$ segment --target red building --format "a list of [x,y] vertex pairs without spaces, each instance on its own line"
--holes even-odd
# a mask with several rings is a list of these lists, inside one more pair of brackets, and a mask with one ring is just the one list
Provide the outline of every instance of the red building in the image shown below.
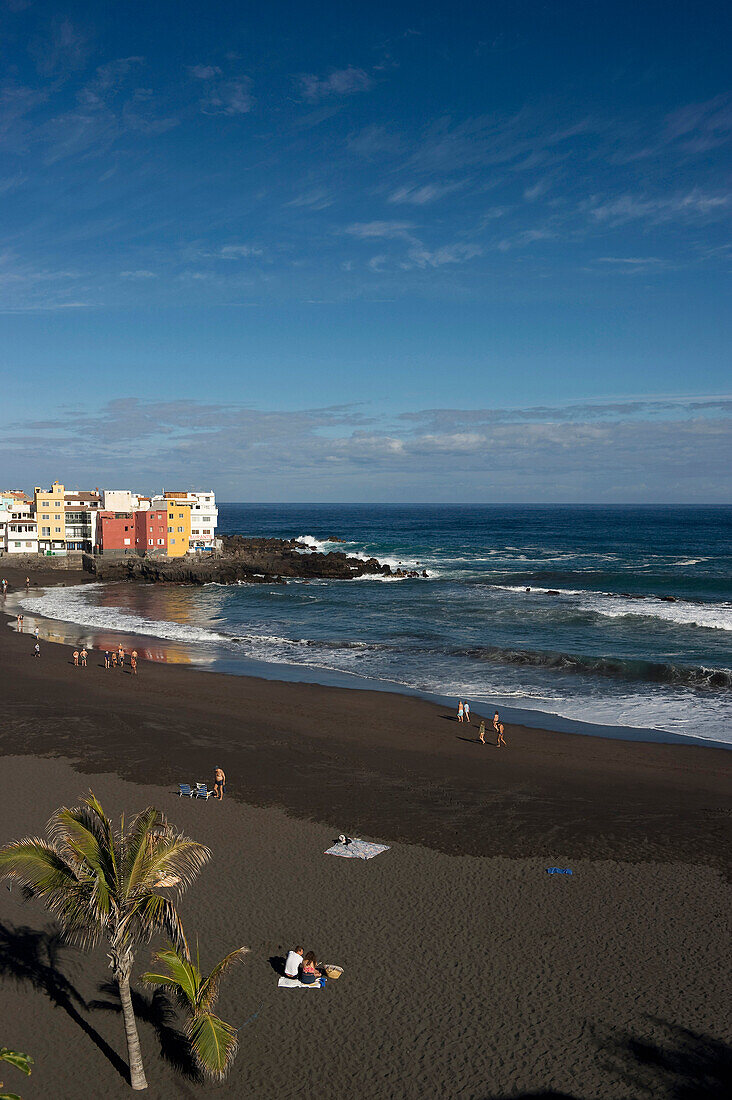
[[98,513],[96,545],[98,552],[135,553],[140,555],[167,554],[167,510],[148,510],[129,513],[102,511]]
[[135,548],[140,555],[163,554],[167,554],[167,533],[168,527],[167,510],[148,509],[134,512],[135,526]]

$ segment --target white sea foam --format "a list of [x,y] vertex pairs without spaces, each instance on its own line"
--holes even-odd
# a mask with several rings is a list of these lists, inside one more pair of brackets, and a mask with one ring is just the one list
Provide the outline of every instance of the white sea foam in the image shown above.
[[225,636],[215,631],[172,621],[154,620],[120,607],[97,606],[91,598],[102,585],[92,584],[60,588],[47,588],[41,596],[28,596],[21,599],[20,604],[26,611],[51,619],[101,630],[149,636],[184,642],[220,642],[225,640]]
[[[525,594],[558,594],[559,598],[572,597],[571,604],[579,610],[588,611],[612,618],[627,617],[650,618],[709,629],[732,631],[732,605],[728,603],[705,604],[681,599],[671,602],[652,597],[635,599],[604,593],[573,589],[549,589],[532,585],[523,586],[494,585],[489,587]],[[530,593],[526,593],[526,587],[530,587]]]

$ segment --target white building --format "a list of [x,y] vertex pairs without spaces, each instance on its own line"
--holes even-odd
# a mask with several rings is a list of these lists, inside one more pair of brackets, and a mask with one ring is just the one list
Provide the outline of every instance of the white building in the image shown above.
[[29,513],[12,518],[4,526],[4,539],[3,548],[5,553],[12,554],[38,554],[38,537],[36,520]]
[[108,490],[104,489],[102,493],[103,501],[103,510],[115,512],[128,513],[133,510],[133,498],[136,496],[129,490]]
[[215,541],[218,518],[218,511],[213,490],[174,492],[164,492],[163,496],[167,499],[172,499],[191,505],[191,532],[189,545],[191,551],[212,551],[215,547]]
[[65,505],[65,521],[66,543],[68,550],[84,551],[91,552],[95,544],[96,534],[97,514],[102,508],[102,496],[97,488],[93,491],[65,491],[64,495]]

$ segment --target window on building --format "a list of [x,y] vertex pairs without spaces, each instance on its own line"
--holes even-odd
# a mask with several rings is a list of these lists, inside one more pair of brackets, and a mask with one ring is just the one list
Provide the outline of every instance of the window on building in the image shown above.
[[50,536],[50,527],[43,527],[42,530],[42,535],[46,536]]
[[168,533],[172,533],[173,532],[173,528],[174,527],[170,526],[168,528]]
[[43,514],[42,517],[42,519],[47,520],[49,519],[49,514]]
[[17,548],[20,548],[21,544],[20,542],[14,542],[14,546]]
[[175,538],[171,538],[170,542],[172,543],[170,544],[175,544],[176,541]]
[[178,516],[178,518],[182,519],[184,518],[184,514],[183,513],[179,513]]
[[155,545],[154,544],[154,540],[149,538],[148,543],[151,546]]
[[164,545],[164,539],[158,539],[158,545]]
[[124,545],[130,545],[131,541],[129,538],[125,538],[124,541]]
[[182,526],[179,526],[177,529],[178,533],[183,533],[183,529],[184,530]]
[[61,528],[59,527],[55,527],[55,533],[61,533]]

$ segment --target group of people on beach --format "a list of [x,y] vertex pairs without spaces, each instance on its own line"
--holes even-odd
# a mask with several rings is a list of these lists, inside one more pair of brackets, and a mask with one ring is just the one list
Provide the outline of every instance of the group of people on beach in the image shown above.
[[303,985],[324,984],[327,979],[322,967],[318,965],[315,953],[311,951],[305,954],[303,946],[297,946],[289,951],[285,963],[284,976],[293,980],[299,980]]
[[[125,652],[121,643],[116,651],[105,651],[104,656],[104,666],[106,669],[119,667],[120,669],[124,669],[125,663]],[[133,675],[137,675],[137,664],[138,654],[136,650],[130,652],[130,667]]]
[[[507,743],[504,737],[504,726],[500,720],[499,712],[496,710],[493,720],[493,729],[496,736],[495,748],[507,747]],[[470,724],[470,706],[467,701],[459,700],[457,715],[458,722]],[[479,728],[478,741],[482,744],[486,744],[485,737],[486,730],[485,721],[482,719]]]

